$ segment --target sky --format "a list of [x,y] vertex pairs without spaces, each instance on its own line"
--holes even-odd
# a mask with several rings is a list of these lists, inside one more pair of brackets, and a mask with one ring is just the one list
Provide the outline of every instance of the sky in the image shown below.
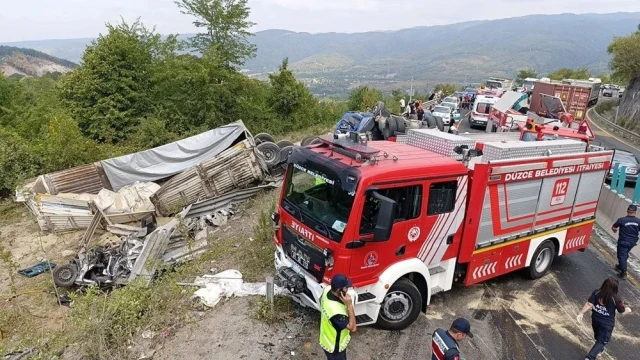
[[[535,14],[640,12],[640,1],[636,0],[456,0],[452,1],[416,0],[249,0],[252,21],[256,24],[252,30],[282,29],[304,32],[360,32],[376,30],[393,30],[418,26],[441,25],[473,20],[486,20]],[[104,23],[117,23],[121,17],[128,21],[132,21],[139,17],[148,28],[155,26],[157,31],[163,34],[174,33],[192,33],[196,31],[189,16],[181,14],[173,0],[0,0],[0,42],[52,39],[93,38],[105,30]]]

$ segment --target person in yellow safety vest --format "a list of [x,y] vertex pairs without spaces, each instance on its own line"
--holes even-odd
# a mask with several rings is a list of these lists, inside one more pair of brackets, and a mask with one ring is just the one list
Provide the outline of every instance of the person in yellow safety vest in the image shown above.
[[351,297],[347,293],[348,288],[352,286],[351,282],[344,274],[336,274],[331,281],[331,286],[326,286],[320,299],[321,317],[319,342],[325,353],[328,360],[346,360],[346,349],[351,337],[351,333],[355,332],[357,328],[353,305]]

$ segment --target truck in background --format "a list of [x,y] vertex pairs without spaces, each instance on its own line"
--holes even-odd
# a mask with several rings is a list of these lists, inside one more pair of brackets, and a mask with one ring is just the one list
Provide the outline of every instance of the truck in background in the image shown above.
[[508,91],[513,89],[514,84],[513,80],[506,79],[494,77],[489,77],[486,82],[486,88],[491,89],[501,90],[504,92]]
[[274,239],[276,246],[274,262],[278,275],[278,282],[292,293],[295,301],[319,310],[319,297],[336,273],[346,274],[353,282],[352,296],[357,324],[362,325],[376,324],[383,329],[400,330],[410,326],[427,307],[433,295],[451,290],[455,282],[469,286],[522,269],[535,280],[548,272],[555,258],[586,249],[589,244],[600,194],[599,189],[610,167],[613,151],[589,152],[585,143],[573,140],[485,142],[432,130],[409,130],[407,144],[385,141],[351,142],[347,139],[323,138],[320,145],[295,148],[288,158],[288,166],[276,213],[272,217],[275,227]]
[[602,81],[597,78],[591,78],[588,80],[582,80],[566,79],[562,82],[574,85],[583,85],[591,87],[591,91],[589,97],[588,107],[595,106],[598,102],[600,91],[602,85]]
[[[530,103],[530,110],[537,113],[543,112],[545,109],[542,102],[542,95],[554,96],[560,98],[568,112],[572,114],[576,121],[585,119],[587,109],[593,104],[597,103],[597,99],[599,95],[599,84],[574,81],[573,82],[567,81],[562,82],[549,80],[550,81],[536,81]],[[597,87],[596,93],[592,92]]]

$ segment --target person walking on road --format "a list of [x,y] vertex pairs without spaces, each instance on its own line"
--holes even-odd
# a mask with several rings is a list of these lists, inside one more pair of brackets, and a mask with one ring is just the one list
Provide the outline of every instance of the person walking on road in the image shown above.
[[620,231],[618,240],[617,251],[618,264],[615,269],[618,270],[620,278],[625,279],[627,275],[627,262],[631,249],[637,245],[640,231],[640,219],[636,218],[637,210],[637,205],[633,204],[627,208],[627,216],[619,218],[612,226],[612,231],[615,233]]
[[614,278],[607,278],[600,288],[593,291],[590,297],[577,317],[577,322],[582,322],[584,313],[590,310],[592,311],[592,327],[594,334],[595,343],[584,360],[594,360],[603,350],[607,343],[609,343],[615,324],[615,312],[617,311],[623,315],[631,313],[631,308],[625,306],[623,302],[618,295],[618,280]]
[[405,100],[403,97],[400,101],[400,110],[401,108],[400,112],[401,114],[405,111],[406,105]]
[[464,360],[460,355],[458,342],[466,338],[466,337],[473,338],[470,328],[470,324],[468,320],[464,318],[457,318],[452,324],[449,330],[439,328],[432,334],[432,360]]
[[321,314],[320,333],[319,343],[323,349],[328,360],[347,360],[346,349],[350,341],[351,334],[357,330],[355,315],[351,297],[347,294],[348,288],[353,285],[346,276],[341,274],[337,274],[332,278],[330,286],[325,287],[320,299]]

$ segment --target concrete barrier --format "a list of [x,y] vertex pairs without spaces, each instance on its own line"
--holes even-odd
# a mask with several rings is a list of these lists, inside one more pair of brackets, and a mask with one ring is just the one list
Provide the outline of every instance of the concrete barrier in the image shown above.
[[[601,190],[601,194],[596,213],[596,222],[611,236],[617,240],[618,234],[615,233],[610,229],[617,219],[626,215],[628,206],[633,202],[631,200],[611,189],[609,185],[604,184]],[[637,246],[632,249],[631,253],[640,260],[640,246]]]

